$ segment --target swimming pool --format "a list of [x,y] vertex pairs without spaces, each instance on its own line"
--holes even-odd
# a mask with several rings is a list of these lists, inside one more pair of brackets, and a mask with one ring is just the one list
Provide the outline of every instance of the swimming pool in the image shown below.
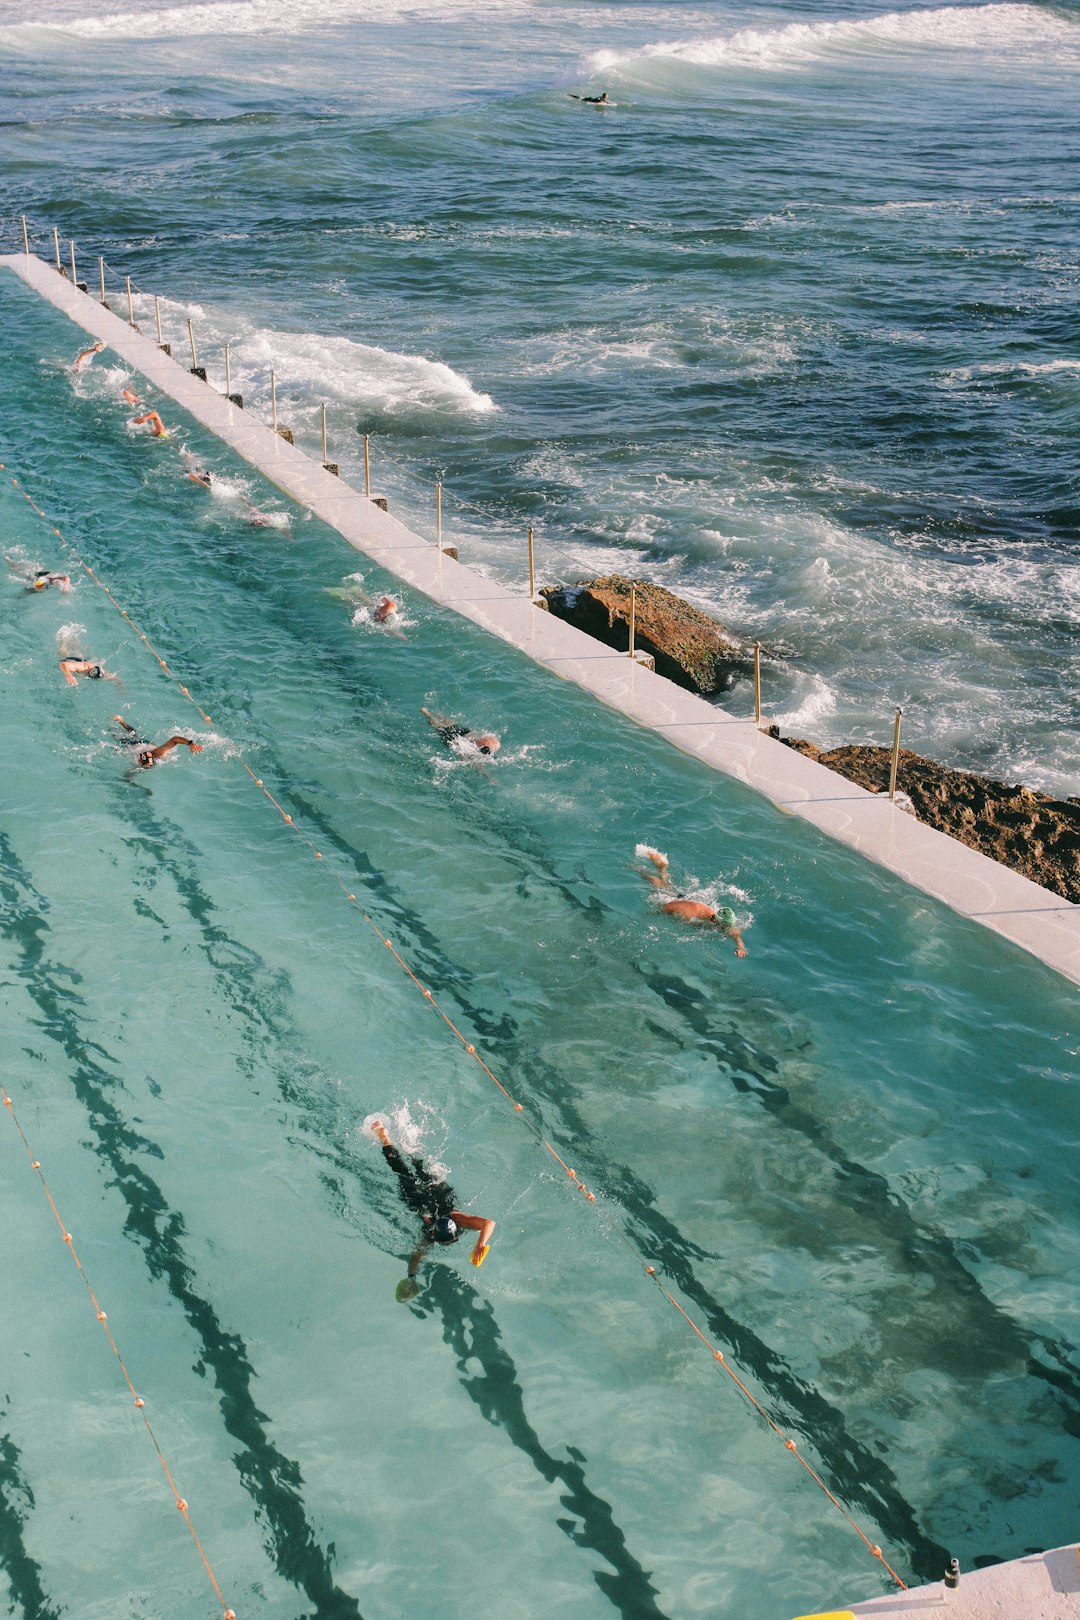
[[[104,598],[83,581],[71,598],[4,585],[4,1012],[12,1094],[134,1372],[237,1615],[735,1614],[768,1620],[880,1589],[874,1562],[648,1284],[615,1234],[626,1229],[905,1575],[937,1576],[945,1547],[967,1563],[1068,1540],[1080,1466],[1076,1442],[1076,994],[1054,974],[608,712],[418,596],[406,596],[404,641],[354,617],[347,576],[385,582],[313,519],[252,530],[238,494],[284,516],[286,503],[174,410],[183,441],[221,480],[214,498],[183,479],[175,448],[130,435],[107,364],[68,378],[78,336],[23,289],[5,282],[3,461],[94,566],[214,719],[202,753],[132,777],[108,720],[118,710],[154,740],[190,725],[191,710]],[[11,1601],[30,1613],[209,1615],[213,1599],[11,1132],[1,1193],[14,1299],[5,1319],[0,1542]],[[393,1300],[414,1230],[363,1122],[377,1109],[450,1171],[459,1198],[499,1222],[490,1259],[474,1274],[459,1251],[432,1261],[412,1307]],[[747,924],[748,961],[657,916],[631,863],[640,840],[666,848],[691,887],[734,906]],[[343,878],[599,1198],[587,1206],[455,1042],[333,884]],[[423,704],[503,732],[503,756],[482,768],[447,754],[419,712]],[[6,482],[1,496],[7,553],[51,565],[50,531]],[[56,668],[56,633],[68,623],[126,684],[65,686]],[[241,753],[324,852],[321,871],[236,764]]]

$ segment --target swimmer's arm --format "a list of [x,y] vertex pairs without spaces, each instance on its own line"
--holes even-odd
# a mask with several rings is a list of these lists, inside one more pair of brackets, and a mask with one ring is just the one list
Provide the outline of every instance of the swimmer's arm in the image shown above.
[[450,1218],[454,1220],[459,1227],[477,1231],[479,1235],[473,1251],[475,1257],[489,1244],[496,1224],[494,1220],[480,1217],[457,1211],[453,1211]]
[[431,1246],[431,1240],[423,1236],[418,1243],[408,1263],[406,1275],[410,1278],[415,1278],[425,1257]]
[[76,686],[77,682],[76,677],[67,666],[73,660],[61,660],[59,667],[66,681],[69,686]]
[[179,745],[186,746],[192,754],[203,751],[201,745],[186,737],[179,735],[175,735],[163,743],[149,750],[155,760],[161,759]]
[[741,933],[737,927],[732,927],[727,930],[728,935],[735,943],[735,954],[737,958],[747,958],[748,952],[742,937]]

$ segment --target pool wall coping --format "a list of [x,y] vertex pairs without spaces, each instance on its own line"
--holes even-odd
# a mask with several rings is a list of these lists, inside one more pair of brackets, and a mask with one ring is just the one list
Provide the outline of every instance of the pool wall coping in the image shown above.
[[850,1605],[852,1615],[876,1616],[878,1620],[915,1620],[919,1616],[941,1615],[943,1620],[1074,1620],[1080,1609],[1080,1549],[1074,1544],[961,1574],[959,1586],[946,1595],[941,1582]]
[[969,919],[990,928],[1075,983],[1080,983],[1080,907],[913,817],[884,796],[870,792],[765,734],[752,720],[732,717],[621,652],[614,651],[491,579],[446,555],[260,420],[236,405],[42,259],[17,254],[0,256],[0,263],[68,318],[111,349],[290,498],[305,507],[369,559],[437,603],[450,609],[700,761],[756,790],[784,812],[804,820]]

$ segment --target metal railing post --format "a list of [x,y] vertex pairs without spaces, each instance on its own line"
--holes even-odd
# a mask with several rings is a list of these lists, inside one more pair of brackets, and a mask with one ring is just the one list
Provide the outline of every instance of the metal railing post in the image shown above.
[[895,713],[894,732],[890,771],[889,788],[889,800],[894,800],[895,796],[898,767],[902,709],[898,706]]

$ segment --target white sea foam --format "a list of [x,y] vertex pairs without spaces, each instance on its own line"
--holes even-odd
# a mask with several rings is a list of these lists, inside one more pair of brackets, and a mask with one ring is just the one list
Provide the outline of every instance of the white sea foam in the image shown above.
[[[224,388],[223,344],[229,341],[232,389],[258,400],[269,399],[271,369],[277,376],[279,410],[289,394],[314,410],[317,402],[338,401],[358,410],[395,416],[434,411],[476,415],[497,411],[497,404],[444,362],[364,344],[343,336],[280,331],[269,328],[245,328],[231,311],[219,312],[163,298],[158,300],[164,336],[186,344],[186,321],[197,322],[200,341],[214,385]],[[147,323],[154,320],[154,304],[144,296],[137,301],[136,310]]]
[[1035,5],[1007,2],[977,6],[952,6],[891,12],[872,18],[788,24],[777,28],[745,28],[726,36],[658,43],[631,52],[601,51],[589,63],[595,74],[625,70],[642,61],[664,59],[705,67],[797,71],[828,56],[952,50],[997,53],[1013,58],[1019,52],[1040,54],[1055,46],[1074,53],[1080,46],[1080,30],[1064,17]]
[[[308,0],[300,7],[292,0],[210,0],[206,3],[111,10],[100,16],[88,12],[86,0],[55,0],[46,19],[22,6],[14,26],[34,25],[85,39],[149,39],[284,33],[289,34],[352,22],[390,23],[397,20],[436,19],[476,15],[476,0]],[[486,0],[487,8],[506,16],[530,8],[527,0]]]
[[320,398],[334,398],[365,409],[376,408],[391,415],[423,410],[446,410],[480,415],[498,409],[491,397],[475,390],[467,379],[442,362],[362,344],[344,337],[257,331],[237,343],[236,352],[240,364],[260,367],[267,375],[272,365],[283,388],[293,387]]
[[1061,358],[1040,363],[1004,360],[951,369],[942,374],[941,383],[946,388],[964,386],[978,379],[1007,379],[1017,377],[1031,378],[1057,375],[1080,376],[1080,358]]

